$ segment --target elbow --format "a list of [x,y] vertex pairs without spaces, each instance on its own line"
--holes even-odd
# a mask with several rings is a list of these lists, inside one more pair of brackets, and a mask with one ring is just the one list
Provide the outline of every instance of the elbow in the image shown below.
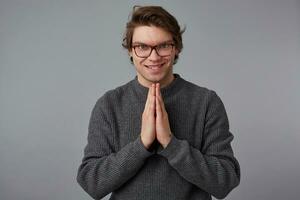
[[217,198],[218,199],[223,199],[235,188],[240,184],[240,168],[238,162],[232,170],[228,173],[224,173],[228,175],[223,176],[219,176],[218,182],[216,184],[213,196]]
[[224,199],[233,189],[239,185],[240,181],[239,177],[235,177],[234,179],[229,182],[225,182],[221,184],[218,184],[213,191],[215,192],[212,194],[215,198],[220,199]]
[[88,175],[89,173],[83,169],[80,169],[79,167],[78,173],[76,179],[77,182],[85,192],[89,194],[92,198],[96,199],[100,199],[106,196],[108,193],[104,191],[104,188],[100,187],[102,184],[94,178]]
[[226,188],[227,189],[221,188],[219,188],[219,189],[215,191],[212,195],[216,198],[219,199],[223,199],[229,194],[231,190],[229,190]]

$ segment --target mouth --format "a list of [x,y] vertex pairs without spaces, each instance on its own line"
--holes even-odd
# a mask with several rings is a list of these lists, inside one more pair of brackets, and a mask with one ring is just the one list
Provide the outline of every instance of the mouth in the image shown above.
[[144,65],[149,69],[154,70],[158,70],[163,67],[164,63],[160,64],[154,65]]

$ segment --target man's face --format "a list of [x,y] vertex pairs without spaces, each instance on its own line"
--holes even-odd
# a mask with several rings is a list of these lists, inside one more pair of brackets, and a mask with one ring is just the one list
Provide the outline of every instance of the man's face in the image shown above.
[[[148,87],[153,83],[159,82],[163,86],[169,84],[173,79],[173,64],[175,57],[178,52],[174,46],[168,47],[171,49],[167,56],[160,52],[165,51],[166,45],[174,45],[174,42],[172,38],[172,35],[161,28],[153,26],[139,26],[134,29],[132,41],[132,45],[137,46],[135,52],[133,48],[129,51],[130,56],[132,56],[134,65],[135,65],[137,72],[138,79],[141,84]],[[161,45],[157,49],[162,49],[158,53],[162,55],[158,55],[156,50],[154,48],[148,57],[143,58],[139,57],[136,53],[138,48],[143,49],[145,45],[152,46]]]

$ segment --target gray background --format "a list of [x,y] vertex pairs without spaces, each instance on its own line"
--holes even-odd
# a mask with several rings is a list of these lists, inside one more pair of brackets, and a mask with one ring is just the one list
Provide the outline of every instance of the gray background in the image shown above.
[[48,200],[91,199],[77,184],[75,178],[83,153],[83,149],[86,144],[88,122],[91,111],[97,99],[105,92],[127,82],[135,76],[135,69],[129,62],[126,51],[121,48],[122,35],[131,7],[135,4],[155,4],[162,5],[176,17],[181,25],[186,25],[187,29],[183,36],[184,49],[174,70],[185,79],[216,91],[224,102],[229,117],[231,129],[235,136],[232,146],[241,165],[242,175],[241,184],[225,199],[236,200],[257,200],[298,199],[300,172],[300,148],[299,109],[300,95],[299,91],[300,59],[300,1],[280,0],[174,1],[66,1],[0,0],[0,7],[0,200]]

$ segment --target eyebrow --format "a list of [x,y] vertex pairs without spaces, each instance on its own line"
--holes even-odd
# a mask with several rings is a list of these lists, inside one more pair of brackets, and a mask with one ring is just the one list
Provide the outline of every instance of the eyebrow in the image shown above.
[[[143,42],[137,41],[135,42],[133,42],[132,45],[138,45],[142,44],[150,46],[153,46],[148,44],[147,44]],[[167,40],[165,41],[164,41],[160,43],[156,44],[158,45],[167,43],[172,42],[174,41],[172,40]],[[154,46],[156,46],[155,44]]]

